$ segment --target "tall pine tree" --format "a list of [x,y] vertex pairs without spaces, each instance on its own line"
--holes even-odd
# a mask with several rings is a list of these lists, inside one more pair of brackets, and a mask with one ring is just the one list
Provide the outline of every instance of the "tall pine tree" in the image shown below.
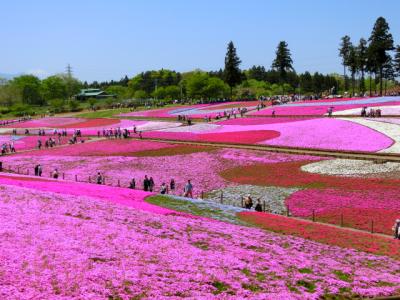
[[278,72],[280,81],[280,83],[283,88],[283,83],[285,83],[287,78],[287,73],[291,71],[295,71],[292,65],[293,63],[288,45],[285,41],[281,41],[278,45],[276,52],[276,57],[272,64],[272,69]]
[[241,83],[242,77],[241,71],[239,67],[241,61],[238,56],[236,52],[236,49],[232,41],[230,41],[227,48],[227,52],[225,58],[225,63],[224,76],[225,82],[229,85],[230,89],[230,96],[232,100],[233,89],[236,85]]
[[[375,54],[370,44],[367,49],[367,63],[366,68],[369,73],[369,95],[372,96],[372,87],[373,75],[376,75],[377,69],[377,65],[375,59]],[[376,82],[376,78],[374,78],[375,80]],[[376,87],[375,85],[375,89],[376,91]]]
[[379,70],[380,90],[380,95],[382,96],[383,87],[384,67],[390,58],[388,51],[393,50],[394,48],[393,36],[389,33],[389,25],[383,17],[379,17],[376,21],[373,28],[371,35],[369,39],[373,58],[375,61],[378,72]]
[[390,55],[388,59],[386,62],[383,67],[383,77],[385,78],[384,87],[384,93],[386,96],[387,92],[387,84],[389,80],[394,80],[395,78],[395,70],[392,58]]
[[358,69],[358,63],[356,49],[351,43],[350,47],[348,61],[348,66],[350,70],[351,74],[352,91],[352,95],[354,96],[355,90],[355,75]]
[[367,42],[364,38],[360,38],[359,44],[357,48],[357,52],[358,68],[361,74],[360,83],[360,87],[359,85],[360,91],[363,95],[365,91],[365,72],[367,68]]
[[349,57],[350,53],[351,43],[350,37],[346,35],[347,36],[345,36],[341,38],[341,42],[339,50],[339,55],[342,59],[343,70],[344,80],[344,90],[347,91],[348,89],[347,79],[346,72],[346,68],[348,65]]

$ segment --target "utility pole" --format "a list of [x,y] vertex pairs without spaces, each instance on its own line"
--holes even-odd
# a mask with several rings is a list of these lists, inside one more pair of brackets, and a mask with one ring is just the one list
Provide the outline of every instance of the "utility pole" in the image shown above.
[[73,78],[72,75],[73,74],[71,64],[70,66],[69,62],[66,68],[67,80],[66,79],[67,87],[67,91],[69,100],[70,99],[72,95],[72,91],[71,80]]
[[72,69],[72,68],[70,64],[68,64],[66,68],[66,72],[68,77],[71,78],[72,78],[72,72],[73,74]]

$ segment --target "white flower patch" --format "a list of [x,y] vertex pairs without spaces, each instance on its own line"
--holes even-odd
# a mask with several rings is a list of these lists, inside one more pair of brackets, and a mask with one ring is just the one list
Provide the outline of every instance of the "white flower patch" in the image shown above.
[[[370,128],[384,134],[393,140],[394,144],[388,148],[382,150],[377,152],[386,153],[400,153],[400,125],[381,122],[373,120],[360,118],[350,118],[352,119],[344,118],[340,118],[340,119],[353,122]],[[365,137],[366,139],[369,137]]]
[[[242,203],[242,198],[250,194],[254,203],[253,210],[256,203],[257,199],[260,199],[261,204],[265,203],[266,210],[270,212],[278,214],[282,214],[286,212],[285,200],[293,193],[301,189],[298,188],[268,187],[250,185],[239,185],[237,186],[232,186],[226,187],[222,189],[214,190],[206,194],[206,199],[210,201],[234,206],[241,207]],[[222,203],[221,200],[221,194],[222,196]]]
[[197,124],[190,126],[184,126],[167,129],[163,129],[158,131],[169,132],[195,132],[195,133],[199,132],[210,131],[215,130],[221,127],[221,125],[211,124],[205,123],[203,124],[199,123],[201,124]]
[[165,129],[178,127],[182,125],[182,123],[174,122],[162,122],[150,121],[142,125],[137,126],[137,130],[144,131],[149,131]]
[[11,132],[11,128],[0,128],[0,134],[7,134]]
[[338,175],[351,176],[372,174],[389,172],[400,171],[400,163],[389,162],[381,164],[374,163],[373,161],[356,160],[344,159],[332,159],[308,164],[301,167],[301,170],[306,172],[313,173],[329,175]]

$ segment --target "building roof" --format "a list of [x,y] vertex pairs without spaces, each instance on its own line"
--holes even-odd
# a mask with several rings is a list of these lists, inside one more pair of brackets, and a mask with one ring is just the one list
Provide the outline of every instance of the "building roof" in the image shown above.
[[103,95],[107,93],[99,89],[82,89],[78,95],[79,96],[94,96]]

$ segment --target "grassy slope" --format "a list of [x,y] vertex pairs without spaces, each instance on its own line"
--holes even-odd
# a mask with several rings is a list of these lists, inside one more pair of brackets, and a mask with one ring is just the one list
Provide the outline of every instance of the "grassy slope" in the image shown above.
[[194,215],[218,220],[232,223],[236,224],[252,226],[245,222],[241,221],[235,213],[231,212],[221,209],[215,207],[212,203],[208,204],[207,202],[193,202],[185,200],[180,199],[176,199],[172,197],[168,196],[162,196],[158,195],[157,196],[147,197],[146,201],[152,204],[171,209],[176,211],[188,213]]
[[93,112],[87,112],[76,115],[76,117],[89,118],[109,118],[118,116],[119,114],[129,112],[129,109],[127,108],[123,108],[121,109],[114,109],[104,110],[100,110]]

